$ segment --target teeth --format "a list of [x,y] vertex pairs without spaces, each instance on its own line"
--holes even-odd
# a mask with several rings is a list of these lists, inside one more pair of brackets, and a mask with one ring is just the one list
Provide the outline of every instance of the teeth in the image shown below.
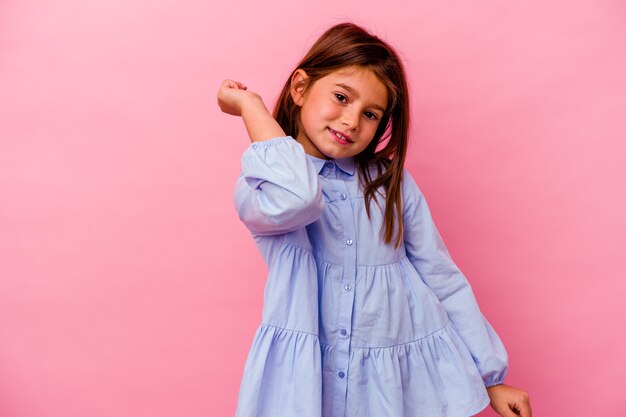
[[344,136],[337,132],[334,132],[336,136],[342,139],[343,140],[347,141],[347,140]]

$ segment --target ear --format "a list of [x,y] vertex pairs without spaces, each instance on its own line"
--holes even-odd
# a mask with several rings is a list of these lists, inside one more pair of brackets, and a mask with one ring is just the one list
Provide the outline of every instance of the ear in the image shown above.
[[298,82],[308,79],[308,74],[302,69],[298,69],[292,74],[291,81],[291,86],[290,91],[292,98],[294,102],[297,106],[302,106],[304,102],[305,89],[304,85],[297,85]]

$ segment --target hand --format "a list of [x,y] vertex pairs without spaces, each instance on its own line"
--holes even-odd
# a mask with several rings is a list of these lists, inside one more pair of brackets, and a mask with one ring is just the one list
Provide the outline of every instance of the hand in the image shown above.
[[532,417],[532,414],[529,397],[527,393],[521,390],[504,384],[501,384],[486,388],[491,401],[490,404],[495,411],[503,417],[514,417],[518,416],[525,417]]
[[245,103],[251,100],[260,100],[260,96],[258,94],[248,91],[246,86],[242,83],[237,81],[226,79],[222,83],[218,91],[217,98],[218,104],[223,112],[231,115],[240,116],[242,115],[242,108],[244,107]]

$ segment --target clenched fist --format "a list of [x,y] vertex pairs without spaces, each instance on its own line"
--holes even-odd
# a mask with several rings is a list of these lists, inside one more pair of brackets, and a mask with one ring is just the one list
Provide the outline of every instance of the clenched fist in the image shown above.
[[525,391],[503,384],[501,384],[486,388],[491,401],[490,406],[503,417],[532,417],[532,413],[529,396]]
[[217,98],[218,104],[222,111],[222,112],[237,116],[242,116],[242,109],[247,103],[260,100],[262,98],[256,93],[247,91],[247,86],[240,82],[228,79],[225,79],[222,83],[218,91]]
[[227,79],[222,82],[217,95],[218,104],[222,112],[241,117],[248,132],[251,141],[256,142],[269,139],[280,136],[286,136],[282,128],[269,112],[262,99],[258,94],[247,90],[247,88],[243,83],[233,80]]

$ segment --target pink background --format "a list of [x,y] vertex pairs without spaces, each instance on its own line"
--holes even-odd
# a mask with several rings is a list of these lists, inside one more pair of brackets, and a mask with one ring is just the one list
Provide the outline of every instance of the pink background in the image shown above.
[[[253,241],[234,211],[232,192],[248,140],[241,120],[220,113],[215,96],[224,77],[243,81],[272,107],[279,88],[314,40],[331,24],[350,19],[367,27],[397,47],[406,62],[412,94],[413,141],[407,163],[427,197],[435,219],[453,257],[469,279],[483,311],[505,342],[510,356],[509,384],[528,390],[536,416],[616,416],[624,413],[626,283],[623,262],[626,245],[626,126],[626,6],[620,1],[395,1],[237,2],[82,0],[58,2],[4,0],[0,8],[0,417],[233,416],[244,362],[260,318],[266,269]],[[489,408],[480,416],[495,416]]]

